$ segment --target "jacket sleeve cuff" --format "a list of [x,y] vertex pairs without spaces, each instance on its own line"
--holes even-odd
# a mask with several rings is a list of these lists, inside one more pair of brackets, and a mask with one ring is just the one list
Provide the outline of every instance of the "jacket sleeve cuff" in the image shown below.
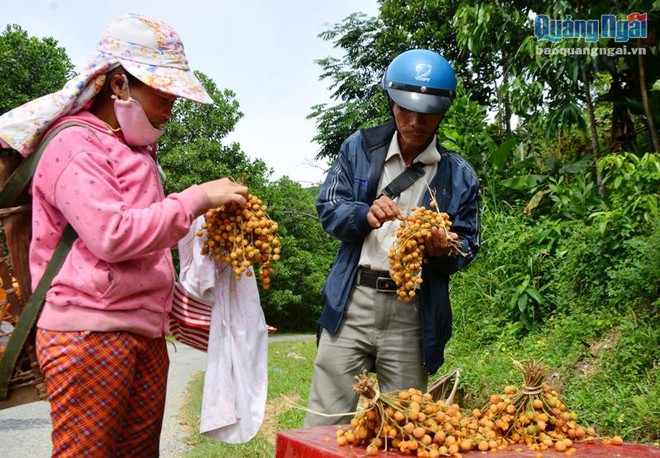
[[181,192],[176,194],[176,197],[179,201],[188,211],[192,215],[192,219],[194,219],[206,212],[210,206],[210,201],[205,191],[198,185],[194,185]]
[[365,235],[370,233],[374,229],[369,223],[367,217],[368,211],[369,213],[370,208],[369,206],[365,206],[359,208],[355,213],[356,221],[355,219],[355,224],[359,231]]

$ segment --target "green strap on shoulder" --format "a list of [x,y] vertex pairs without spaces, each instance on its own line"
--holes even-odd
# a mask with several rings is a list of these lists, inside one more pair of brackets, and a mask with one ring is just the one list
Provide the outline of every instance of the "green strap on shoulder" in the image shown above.
[[[0,400],[6,400],[9,394],[9,383],[14,372],[16,363],[25,343],[37,320],[47,292],[54,278],[60,269],[78,235],[69,223],[65,229],[46,269],[36,288],[23,309],[0,360]],[[37,150],[21,162],[0,192],[0,208],[11,206],[26,188],[33,175],[41,155],[52,138],[63,129],[72,126],[88,127],[80,123],[68,122],[57,127],[44,139]]]
[[68,127],[75,126],[88,127],[83,124],[75,122],[67,122],[59,126],[50,133],[42,142],[37,150],[22,160],[22,161],[9,178],[0,192],[0,208],[11,207],[29,183],[35,171],[39,160],[46,147],[52,138],[62,130]]

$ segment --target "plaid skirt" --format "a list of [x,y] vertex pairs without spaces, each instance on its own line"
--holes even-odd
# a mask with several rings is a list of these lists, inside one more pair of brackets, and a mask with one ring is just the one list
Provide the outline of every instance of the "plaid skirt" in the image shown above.
[[161,337],[154,339],[126,332],[63,332],[37,329],[37,356],[44,376],[51,409],[53,457],[157,457],[164,411],[169,360],[165,339]]

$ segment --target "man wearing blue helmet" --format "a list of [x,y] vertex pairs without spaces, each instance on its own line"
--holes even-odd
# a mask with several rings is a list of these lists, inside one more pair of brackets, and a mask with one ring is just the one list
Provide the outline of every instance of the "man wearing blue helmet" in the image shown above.
[[[480,242],[478,213],[479,185],[475,172],[465,158],[442,147],[436,136],[440,122],[454,100],[457,82],[451,66],[443,57],[432,51],[416,49],[402,53],[391,62],[384,75],[382,85],[389,98],[393,120],[383,125],[358,131],[346,139],[326,178],[315,203],[323,228],[342,242],[322,292],[324,307],[320,319],[320,333],[305,426],[349,423],[356,408],[359,395],[353,391],[354,376],[365,370],[376,372],[380,391],[416,388],[425,391],[429,374],[434,374],[444,362],[444,348],[451,335],[452,317],[449,299],[449,277],[469,263],[477,253]],[[397,300],[396,283],[390,278],[388,254],[401,219],[415,207],[422,205],[430,209],[431,196],[429,190],[435,190],[439,210],[448,213],[453,224],[449,233],[433,228],[431,238],[426,244],[421,287],[410,304]],[[447,236],[459,241],[465,257],[450,255]]]

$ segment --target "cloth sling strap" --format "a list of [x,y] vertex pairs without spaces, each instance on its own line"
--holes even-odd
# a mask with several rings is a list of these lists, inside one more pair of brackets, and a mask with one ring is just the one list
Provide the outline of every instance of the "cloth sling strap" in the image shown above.
[[[65,229],[54,251],[53,256],[33,293],[29,298],[17,322],[0,361],[0,400],[7,399],[9,392],[9,383],[20,353],[26,341],[36,322],[46,295],[53,279],[61,267],[78,235],[69,223]],[[75,126],[88,127],[83,124],[75,122],[68,122],[59,126],[48,135],[42,142],[39,148],[29,156],[24,159],[8,180],[6,184],[0,192],[0,208],[12,205],[25,189],[32,178],[38,162],[47,145],[55,135],[65,128]]]
[[421,177],[425,174],[424,168],[427,164],[418,161],[408,167],[400,174],[396,177],[382,190],[380,195],[383,195],[393,199],[397,197],[405,190]]

